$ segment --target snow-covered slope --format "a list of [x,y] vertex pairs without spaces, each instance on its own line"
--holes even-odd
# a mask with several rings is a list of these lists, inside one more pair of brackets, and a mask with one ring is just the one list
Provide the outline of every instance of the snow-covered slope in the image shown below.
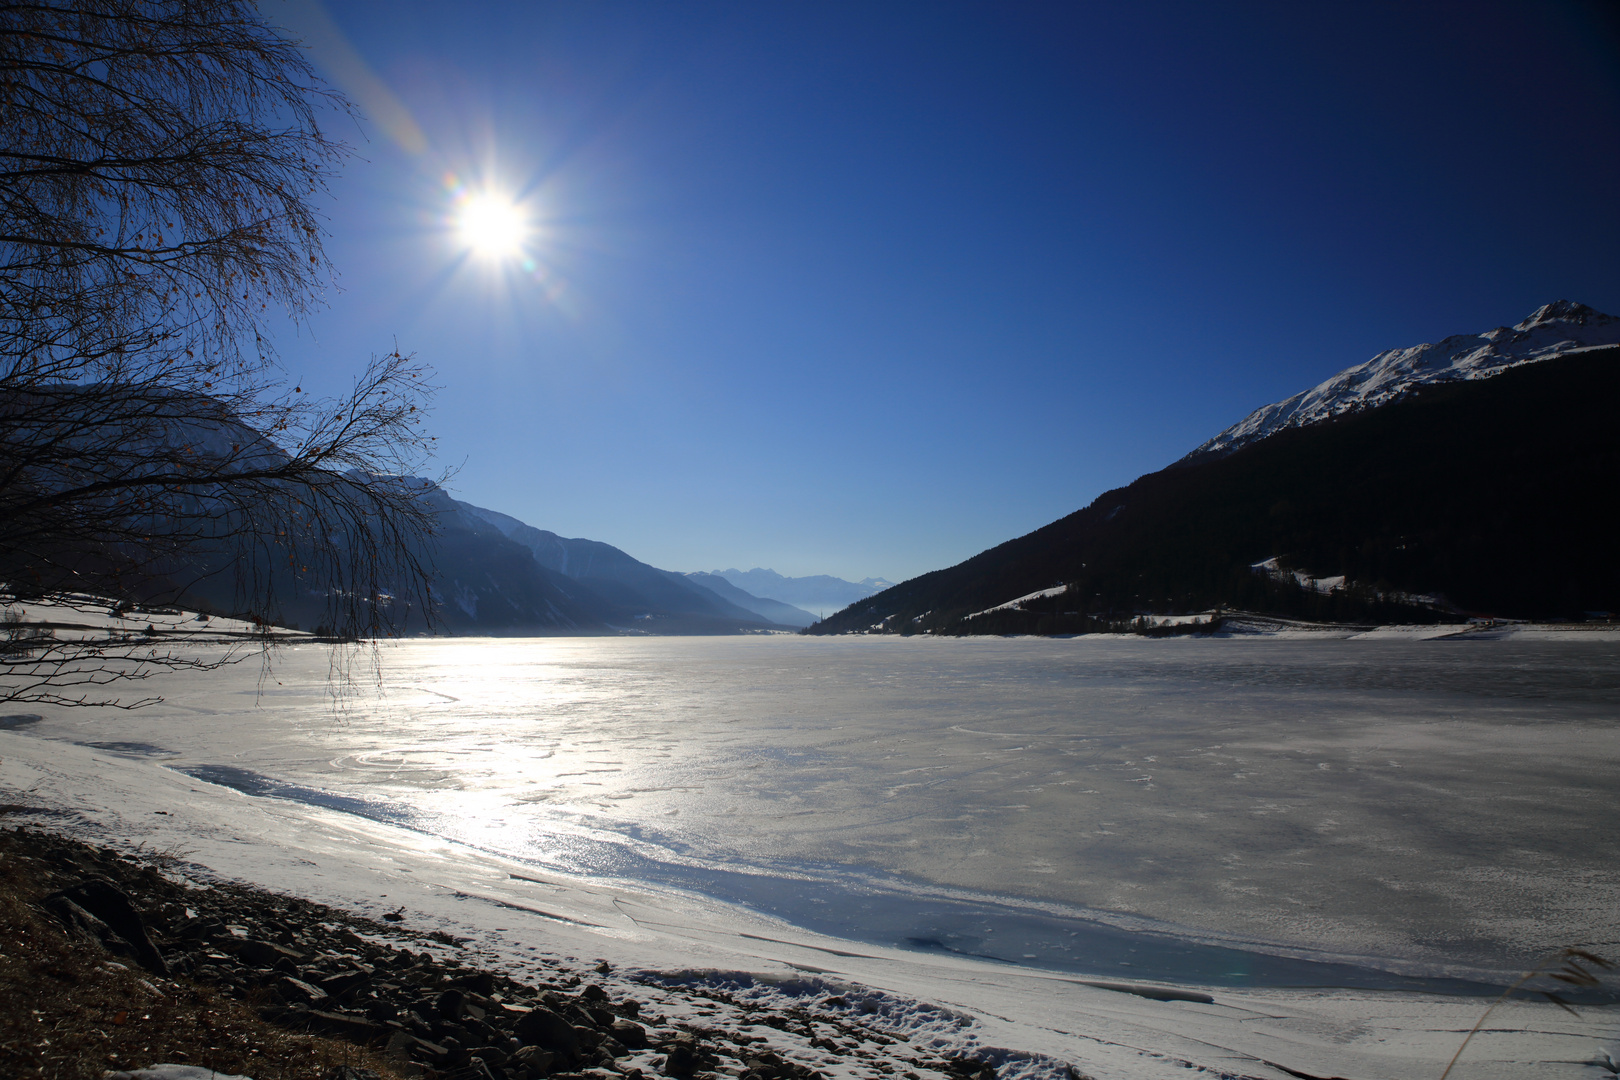
[[1520,323],[1472,335],[1455,335],[1435,343],[1385,351],[1362,364],[1351,367],[1311,389],[1257,410],[1186,455],[1183,462],[1223,455],[1286,428],[1308,426],[1348,413],[1383,405],[1397,399],[1416,386],[1453,381],[1485,379],[1514,366],[1545,360],[1588,348],[1620,344],[1620,319],[1571,301],[1561,300],[1544,305]]

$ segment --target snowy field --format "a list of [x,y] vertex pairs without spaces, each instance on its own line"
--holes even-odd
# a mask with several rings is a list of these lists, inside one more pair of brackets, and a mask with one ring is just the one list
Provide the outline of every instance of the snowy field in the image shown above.
[[[0,718],[0,785],[7,800],[59,811],[82,831],[180,855],[197,869],[376,914],[403,907],[413,925],[443,926],[507,966],[562,954],[723,982],[749,972],[763,998],[865,986],[898,1032],[943,1047],[995,1048],[1009,1076],[1059,1075],[1065,1062],[1093,1076],[1435,1077],[1485,1005],[1476,994],[1560,945],[1620,940],[1620,811],[1613,794],[1620,747],[1620,635],[1503,633],[1446,641],[1396,634],[1362,638],[979,640],[741,638],[418,641],[380,650],[380,684],[333,711],[326,649],[284,648],[267,677],[253,664],[161,684],[164,704],[135,712],[33,709]],[[1620,1037],[1620,1010],[1525,1004],[1498,1011],[1453,1077],[1613,1075],[1598,1062]],[[1154,1000],[1093,985],[1149,983],[1211,1000]]]

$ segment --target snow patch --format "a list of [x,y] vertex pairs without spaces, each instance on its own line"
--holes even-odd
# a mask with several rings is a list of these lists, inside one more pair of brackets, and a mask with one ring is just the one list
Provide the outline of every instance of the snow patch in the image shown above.
[[1346,588],[1346,575],[1336,575],[1318,578],[1312,576],[1301,570],[1287,570],[1280,566],[1279,557],[1274,556],[1263,561],[1251,564],[1251,570],[1256,573],[1262,573],[1276,580],[1292,580],[1303,589],[1326,595]]
[[963,621],[999,611],[1017,609],[1026,603],[1032,601],[1057,596],[1067,591],[1068,585],[1060,585],[1036,591],[984,610],[967,615]]

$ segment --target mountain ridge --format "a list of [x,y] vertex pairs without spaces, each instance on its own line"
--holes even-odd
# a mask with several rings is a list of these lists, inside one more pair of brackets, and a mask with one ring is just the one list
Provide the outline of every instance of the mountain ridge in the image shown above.
[[1307,426],[1397,400],[1418,386],[1488,378],[1512,368],[1594,348],[1620,344],[1620,319],[1576,302],[1559,300],[1545,304],[1519,323],[1474,334],[1455,334],[1438,342],[1387,350],[1364,362],[1341,371],[1316,386],[1278,402],[1261,407],[1188,453],[1178,464],[1188,464],[1233,451],[1288,428]]
[[1613,404],[1620,399],[1620,346],[1603,346],[1512,365],[1488,378],[1442,380],[1415,386],[1375,407],[1353,409],[1312,424],[1284,427],[1232,450],[1150,473],[1049,525],[854,604],[809,630],[813,633],[1080,633],[1119,628],[1137,617],[1235,608],[1328,622],[1422,622],[1480,616],[1576,620],[1620,609],[1620,571],[1613,557],[1609,507],[1620,484],[1620,450],[1610,438]]
[[852,582],[829,575],[815,575],[803,577],[788,577],[769,569],[756,567],[745,572],[734,568],[708,571],[755,596],[775,600],[802,609],[838,610],[853,602],[875,594],[895,584],[880,578],[867,578],[860,582]]
[[727,579],[714,574],[698,571],[685,574],[688,579],[712,591],[735,605],[754,612],[769,621],[802,629],[817,621],[818,616],[801,608],[774,599],[755,596],[736,586]]
[[541,569],[574,583],[574,587],[603,602],[603,618],[609,625],[638,631],[692,633],[796,628],[800,623],[781,623],[722,595],[685,575],[653,567],[602,541],[566,537],[531,526],[510,515],[458,501],[458,510],[499,530],[504,537],[527,550]]

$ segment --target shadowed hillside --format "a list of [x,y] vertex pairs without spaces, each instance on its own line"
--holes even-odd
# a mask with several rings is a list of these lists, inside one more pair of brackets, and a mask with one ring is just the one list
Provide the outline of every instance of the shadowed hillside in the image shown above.
[[[1520,367],[1483,381],[1422,386],[1401,401],[1313,426],[1284,430],[1222,458],[1168,468],[1101,496],[1085,509],[952,567],[918,577],[845,609],[808,632],[1079,633],[1139,613],[1193,612],[1224,606],[1308,618],[1353,621],[1433,620],[1463,613],[1526,618],[1582,619],[1590,612],[1620,612],[1620,568],[1616,565],[1613,506],[1620,489],[1620,450],[1613,433],[1615,406],[1620,403],[1620,346]],[[1342,587],[1300,585],[1292,574],[1257,571],[1254,564],[1270,559],[1315,579],[1346,578]],[[971,615],[1057,585],[1068,590],[970,619]]]

